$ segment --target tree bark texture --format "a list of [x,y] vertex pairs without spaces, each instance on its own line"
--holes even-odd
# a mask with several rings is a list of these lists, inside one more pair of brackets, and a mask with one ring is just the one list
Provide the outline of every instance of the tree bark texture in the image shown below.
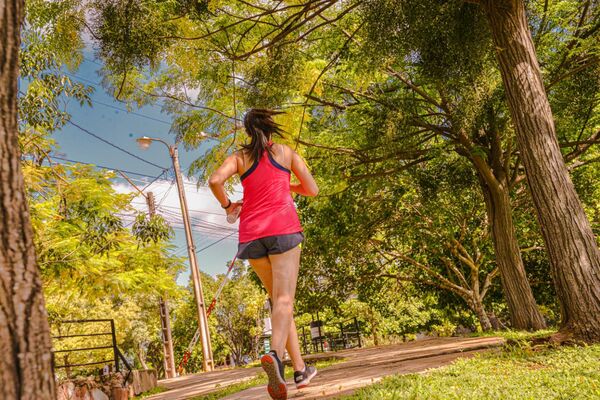
[[551,264],[553,277],[562,312],[561,332],[573,334],[576,339],[588,341],[600,341],[600,255],[593,232],[570,178],[557,141],[553,117],[545,90],[522,0],[482,0],[481,3],[487,15],[497,53],[501,73],[523,163],[534,204]]
[[23,20],[24,10],[24,0],[0,0],[0,233],[0,355],[0,398],[4,400],[22,399],[33,400],[56,399],[55,386],[51,362],[51,344],[48,324],[33,242],[33,236],[25,194],[18,147],[17,109],[18,57],[20,42],[20,28]]
[[500,271],[502,285],[509,311],[512,328],[516,329],[537,330],[545,328],[546,324],[539,310],[527,277],[520,250],[513,221],[511,205],[507,187],[503,182],[491,187],[482,180],[481,184],[484,195],[493,241],[496,261]]
[[477,296],[475,296],[472,301],[472,305],[471,306],[475,313],[479,321],[481,327],[484,332],[492,330],[492,325],[486,311],[485,312],[485,307],[482,300]]

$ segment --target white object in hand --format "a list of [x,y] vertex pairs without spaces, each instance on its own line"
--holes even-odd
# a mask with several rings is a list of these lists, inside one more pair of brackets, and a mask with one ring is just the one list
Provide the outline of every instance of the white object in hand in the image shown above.
[[235,223],[239,216],[241,212],[242,206],[240,205],[238,205],[231,213],[227,214],[227,222],[231,224]]

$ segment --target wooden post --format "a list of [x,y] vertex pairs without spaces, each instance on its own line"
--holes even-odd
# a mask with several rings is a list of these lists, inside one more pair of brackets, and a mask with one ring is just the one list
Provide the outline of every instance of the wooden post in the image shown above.
[[[166,378],[172,378],[176,377],[175,359],[174,354],[171,329],[169,311],[167,300],[163,297],[159,297],[159,308],[161,324],[161,331],[163,342],[163,362]],[[152,217],[156,214],[155,199],[152,192],[147,192],[146,197],[150,217]]]
[[178,150],[176,146],[169,146],[169,150],[173,163],[180,202],[183,222],[185,231],[194,293],[197,309],[201,344],[203,357],[202,361],[203,365],[203,371],[208,372],[214,369],[213,355],[210,338],[210,334],[204,301],[203,291],[200,274],[197,261],[196,252],[189,214],[181,172],[178,156]]

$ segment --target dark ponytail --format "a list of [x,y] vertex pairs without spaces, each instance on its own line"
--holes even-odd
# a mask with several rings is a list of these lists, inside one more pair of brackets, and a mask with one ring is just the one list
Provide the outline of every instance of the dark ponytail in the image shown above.
[[266,109],[259,109],[253,108],[248,111],[244,118],[244,126],[247,133],[251,138],[250,143],[241,146],[250,156],[253,161],[260,159],[265,149],[268,149],[268,144],[274,134],[282,137],[283,131],[280,125],[273,120],[273,116],[283,114],[283,112]]

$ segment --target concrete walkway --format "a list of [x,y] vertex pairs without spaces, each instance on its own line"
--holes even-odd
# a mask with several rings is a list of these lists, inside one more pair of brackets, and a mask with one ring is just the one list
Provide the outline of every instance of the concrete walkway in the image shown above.
[[[311,399],[321,399],[351,393],[357,389],[374,383],[389,375],[419,372],[448,364],[461,357],[470,357],[483,350],[503,345],[503,338],[491,338],[437,338],[410,342],[395,345],[346,350],[334,353],[336,357],[343,357],[345,361],[322,370],[307,388],[297,391],[291,381],[291,370],[287,368],[289,398],[306,400]],[[229,385],[250,379],[260,372],[260,367],[219,371],[203,374],[192,375],[160,381],[159,385],[166,387],[169,391],[146,398],[150,400],[183,400],[213,392]],[[228,400],[270,400],[263,385],[242,391],[224,398]],[[324,355],[331,357],[331,353]]]

